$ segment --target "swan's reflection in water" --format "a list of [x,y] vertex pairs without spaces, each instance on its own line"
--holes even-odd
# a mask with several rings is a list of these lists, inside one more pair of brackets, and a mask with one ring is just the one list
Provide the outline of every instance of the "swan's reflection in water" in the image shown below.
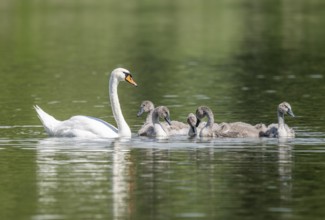
[[114,219],[128,219],[132,212],[132,207],[129,202],[131,199],[130,197],[135,181],[131,179],[134,178],[135,173],[132,169],[132,162],[129,147],[123,145],[123,142],[118,142],[114,142],[114,151],[112,165],[112,172],[113,176],[112,180],[113,200],[113,213]]
[[[177,143],[166,140],[145,140],[139,139],[125,140],[81,141],[70,139],[53,139],[49,138],[39,142],[37,149],[38,212],[34,219],[74,219],[78,218],[97,219],[129,219],[135,216],[142,216],[144,210],[162,216],[170,207],[171,203],[185,206],[177,212],[188,214],[185,204],[190,205],[188,201],[179,198],[187,198],[189,191],[196,200],[205,201],[206,206],[211,201],[216,201],[215,208],[222,210],[224,204],[236,204],[232,201],[240,201],[252,205],[251,200],[246,200],[247,197],[254,198],[257,202],[260,197],[251,190],[266,183],[273,187],[271,179],[260,178],[260,167],[266,170],[272,170],[277,169],[277,181],[279,190],[275,193],[269,194],[272,199],[279,202],[269,206],[271,211],[288,213],[291,209],[289,205],[292,200],[293,166],[292,149],[291,142],[272,140],[272,148],[261,148],[262,142],[247,142],[246,148],[243,142],[226,140],[194,143],[190,141]],[[160,203],[155,203],[163,196],[166,200],[163,210],[158,209]],[[207,211],[203,207],[193,214],[203,214]],[[224,191],[228,192],[228,200],[221,200]],[[208,195],[200,193],[202,189],[209,191]],[[260,160],[261,156],[267,155],[266,160]],[[247,165],[253,168],[247,171]],[[260,147],[249,147],[254,144]],[[254,203],[258,208],[260,203]]]
[[[37,149],[37,161],[38,169],[37,173],[38,193],[38,213],[33,219],[58,219],[62,218],[66,219],[79,217],[90,219],[127,219],[134,214],[136,198],[135,191],[137,179],[136,160],[132,158],[132,153],[131,146],[135,145],[128,140],[124,140],[118,139],[107,142],[107,140],[99,141],[86,141],[82,140],[49,138],[39,142]],[[156,155],[153,149],[146,149],[143,158],[147,163],[152,164],[155,156],[160,158],[164,156],[159,153]],[[150,145],[153,143],[149,142],[146,144]]]
[[78,219],[78,216],[87,219],[100,219],[104,218],[108,219],[111,216],[112,204],[109,199],[111,196],[111,165],[113,149],[114,142],[101,141],[87,142],[70,139],[63,139],[49,138],[39,142],[37,149],[37,162],[38,168],[37,172],[38,194],[38,209],[37,214],[33,219]]

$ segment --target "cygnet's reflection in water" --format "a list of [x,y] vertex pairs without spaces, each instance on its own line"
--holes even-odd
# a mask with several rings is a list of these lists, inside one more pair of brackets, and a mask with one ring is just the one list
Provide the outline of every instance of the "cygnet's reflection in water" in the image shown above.
[[281,200],[285,200],[288,201],[292,199],[292,184],[293,180],[292,173],[293,166],[292,153],[292,146],[287,141],[289,140],[285,139],[281,138],[280,140],[279,138],[278,153],[278,169],[280,184]]

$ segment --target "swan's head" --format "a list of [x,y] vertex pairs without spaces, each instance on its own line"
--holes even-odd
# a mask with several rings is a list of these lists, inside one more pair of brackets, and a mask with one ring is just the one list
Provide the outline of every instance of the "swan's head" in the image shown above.
[[161,106],[157,107],[154,111],[158,114],[159,117],[163,119],[170,125],[171,125],[170,115],[169,110],[166,106]]
[[191,127],[193,133],[196,134],[197,129],[196,128],[197,119],[195,115],[192,113],[190,113],[187,118],[187,122],[190,126],[190,129]]
[[210,108],[206,106],[201,106],[197,108],[196,113],[197,122],[196,123],[196,127],[198,127],[202,119],[206,116],[207,116],[208,111],[209,112],[212,112]]
[[111,76],[112,76],[118,79],[118,81],[125,81],[135,86],[137,86],[137,83],[134,81],[132,76],[129,70],[122,68],[117,68],[112,71]]
[[295,117],[295,116],[289,103],[285,102],[281,102],[283,103],[279,104],[278,108],[278,112],[284,114],[282,115],[286,114],[291,115],[289,116]]
[[150,101],[146,100],[142,102],[140,106],[139,112],[137,114],[138,117],[142,115],[144,113],[150,112],[150,111],[154,110],[154,104]]

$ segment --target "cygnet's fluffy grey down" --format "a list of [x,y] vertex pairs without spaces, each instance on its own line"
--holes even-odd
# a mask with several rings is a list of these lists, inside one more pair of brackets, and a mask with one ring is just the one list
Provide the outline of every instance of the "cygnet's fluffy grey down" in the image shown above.
[[[154,104],[150,101],[146,100],[141,103],[139,111],[137,115],[138,117],[142,115],[144,113],[148,113],[147,117],[145,122],[138,132],[138,135],[143,136],[148,136],[148,133],[152,133],[153,126],[152,115],[154,109]],[[186,124],[178,121],[171,121],[171,125],[169,125],[165,122],[160,123],[165,127],[165,129],[168,131],[169,135],[187,135],[188,130],[190,126]]]
[[138,135],[143,136],[147,136],[149,131],[149,133],[152,133],[153,131],[153,125],[152,118],[152,114],[155,108],[154,109],[154,104],[150,101],[146,100],[141,103],[139,111],[137,114],[138,118],[139,117],[144,113],[148,113],[146,119],[145,123],[142,126],[138,132]]
[[203,106],[201,106],[197,109],[196,114],[197,120],[197,125],[199,124],[201,119],[205,117],[209,118],[208,119],[206,126],[202,128],[199,134],[200,137],[229,137],[233,138],[238,137],[259,137],[259,132],[264,131],[266,127],[262,124],[258,124],[254,126],[250,124],[242,122],[227,123],[215,124],[214,121],[214,117],[212,111],[209,107]]
[[243,122],[233,122],[231,123],[224,123],[220,124],[219,135],[225,137],[241,138],[248,137],[259,137],[261,131],[265,131],[266,130],[266,126],[263,124],[258,124],[254,126],[250,124]]
[[214,123],[214,116],[211,109],[209,107],[205,106],[202,106],[198,107],[195,114],[197,119],[196,127],[199,127],[200,123],[201,125],[201,120],[205,117],[207,117],[207,121],[205,125],[202,127],[198,133],[200,137],[219,137],[220,135],[219,131],[220,127],[218,124]]
[[[200,133],[201,129],[205,127],[206,126],[206,122],[200,122],[198,126],[199,127],[196,127],[197,123],[197,119],[195,115],[192,113],[190,113],[187,118],[187,122],[189,125],[190,126],[188,130],[188,136],[191,137],[195,137]],[[214,123],[213,126],[214,129],[216,130],[218,128],[218,124]]]
[[165,137],[169,135],[168,131],[165,126],[160,123],[159,118],[163,119],[170,125],[171,125],[170,118],[170,116],[168,108],[164,106],[160,106],[156,108],[155,108],[152,114],[153,130],[149,130],[153,132],[147,132],[148,134],[146,135],[153,137]]
[[196,116],[192,113],[190,113],[187,118],[187,123],[188,123],[190,127],[188,131],[188,136],[191,137],[196,137],[197,135],[197,130],[196,126],[197,120]]
[[268,126],[266,131],[260,133],[260,136],[265,137],[295,137],[295,133],[293,129],[288,126],[284,121],[284,115],[287,114],[292,117],[296,117],[295,116],[289,103],[285,102],[283,102],[279,104],[277,111],[278,122],[277,124],[275,123],[271,124]]

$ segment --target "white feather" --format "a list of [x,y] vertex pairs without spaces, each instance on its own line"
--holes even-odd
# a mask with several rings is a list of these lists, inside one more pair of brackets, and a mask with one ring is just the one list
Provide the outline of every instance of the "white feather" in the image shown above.
[[74,116],[69,119],[64,121],[60,121],[56,119],[52,116],[48,114],[44,111],[38,106],[34,106],[40,120],[49,136],[62,137],[70,137],[93,138],[106,138],[127,137],[131,137],[131,131],[123,116],[120,106],[118,97],[117,92],[117,87],[120,81],[124,81],[126,77],[125,73],[129,74],[130,71],[120,68],[114,70],[111,74],[110,80],[109,93],[113,114],[118,126],[118,128],[100,119],[88,116]]

